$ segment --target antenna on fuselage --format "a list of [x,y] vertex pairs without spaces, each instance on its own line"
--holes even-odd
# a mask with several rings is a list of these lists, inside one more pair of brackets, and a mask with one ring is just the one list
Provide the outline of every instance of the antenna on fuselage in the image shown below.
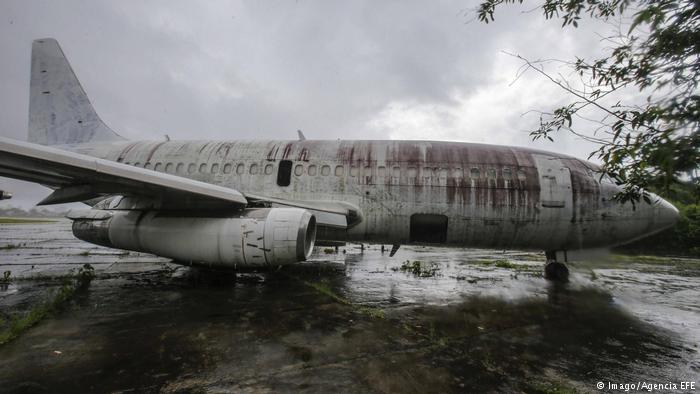
[[307,139],[306,138],[301,130],[297,130],[298,136],[299,141],[303,141]]

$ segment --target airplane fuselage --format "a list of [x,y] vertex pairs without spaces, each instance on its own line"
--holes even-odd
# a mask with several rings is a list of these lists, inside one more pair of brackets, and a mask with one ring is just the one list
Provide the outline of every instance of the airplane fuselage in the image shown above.
[[573,157],[525,148],[466,143],[419,141],[377,141],[306,140],[302,141],[138,141],[84,144],[71,147],[76,152],[236,189],[242,192],[300,201],[344,201],[357,206],[362,214],[362,221],[347,231],[349,241],[399,244],[416,243],[438,243],[457,246],[551,250],[567,250],[608,246],[627,242],[661,230],[676,222],[674,208],[664,201],[654,204],[622,204],[612,200],[618,188],[609,178],[600,176],[596,165]]

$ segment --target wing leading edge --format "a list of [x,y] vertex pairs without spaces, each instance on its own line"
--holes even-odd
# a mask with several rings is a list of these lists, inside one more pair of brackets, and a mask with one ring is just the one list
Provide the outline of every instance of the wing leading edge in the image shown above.
[[102,195],[117,194],[133,195],[151,198],[162,203],[182,203],[184,208],[191,204],[206,206],[238,205],[245,206],[248,202],[245,196],[237,190],[197,181],[177,176],[144,169],[76,153],[39,145],[0,137],[0,176],[4,176],[42,184],[55,189],[53,193],[38,204],[43,205],[82,201]]
[[362,221],[360,209],[349,203],[340,201],[298,201],[251,194],[246,195],[234,189],[128,165],[51,147],[0,137],[0,175],[37,183],[53,188],[53,192],[37,205],[44,205],[85,201],[111,195],[125,195],[143,198],[150,203],[134,205],[134,209],[145,207],[200,211],[210,209],[241,208],[253,203],[261,203],[271,206],[282,206],[306,209],[315,214],[318,225],[343,230]]

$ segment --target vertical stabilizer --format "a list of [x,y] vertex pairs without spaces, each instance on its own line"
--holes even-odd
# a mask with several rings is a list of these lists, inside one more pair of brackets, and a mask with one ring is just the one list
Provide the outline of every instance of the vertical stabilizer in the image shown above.
[[46,145],[74,144],[98,141],[116,141],[124,139],[113,131],[103,123],[95,111],[56,40],[51,38],[34,40],[32,47],[28,138],[30,142]]

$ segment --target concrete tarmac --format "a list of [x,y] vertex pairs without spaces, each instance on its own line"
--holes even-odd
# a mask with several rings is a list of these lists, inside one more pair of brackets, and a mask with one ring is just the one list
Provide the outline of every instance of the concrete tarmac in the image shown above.
[[542,278],[543,253],[403,246],[393,258],[374,244],[362,251],[357,244],[335,250],[318,247],[311,261],[264,272],[214,272],[171,264],[167,259],[97,247],[74,239],[67,220],[54,223],[0,224],[0,272],[11,271],[10,282],[0,286],[0,330],[15,316],[20,316],[53,296],[63,281],[85,263],[93,265],[97,276],[86,291],[77,293],[61,309],[0,348],[0,392],[167,392],[344,392],[355,393],[434,392],[524,392],[529,393],[622,392],[610,384],[675,383],[677,387],[653,392],[694,392],[680,387],[682,381],[695,381],[695,392],[700,391],[700,305],[700,259],[600,256],[569,264],[572,274],[570,284],[552,284]]

